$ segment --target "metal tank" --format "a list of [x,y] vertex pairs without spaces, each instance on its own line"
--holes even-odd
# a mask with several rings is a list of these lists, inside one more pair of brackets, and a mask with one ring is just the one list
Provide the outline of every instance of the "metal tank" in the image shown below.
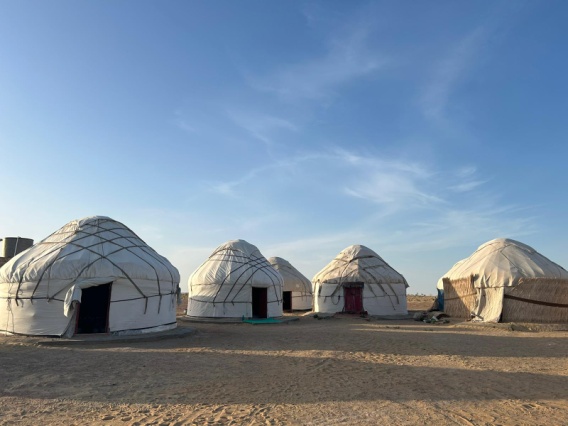
[[0,257],[11,258],[15,256],[21,252],[33,246],[33,239],[18,237],[5,237],[0,240]]

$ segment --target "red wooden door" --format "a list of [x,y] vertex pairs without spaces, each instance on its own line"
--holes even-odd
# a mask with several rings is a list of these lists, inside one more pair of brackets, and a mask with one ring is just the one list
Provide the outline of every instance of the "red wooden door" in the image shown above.
[[347,312],[359,313],[363,311],[362,294],[363,287],[344,287],[344,311]]

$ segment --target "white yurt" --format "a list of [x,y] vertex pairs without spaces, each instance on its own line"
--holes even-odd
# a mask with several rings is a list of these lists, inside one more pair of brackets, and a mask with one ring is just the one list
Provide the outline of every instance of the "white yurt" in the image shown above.
[[283,316],[282,294],[283,280],[281,275],[270,264],[267,260],[255,246],[243,240],[233,240],[225,243],[216,248],[206,261],[190,276],[188,284],[189,290],[187,315],[191,317],[198,317],[267,318]]
[[310,281],[285,259],[278,257],[272,257],[267,260],[282,276],[284,282],[283,287],[283,310],[312,310],[312,285]]
[[407,314],[406,289],[408,285],[404,277],[386,263],[380,256],[370,249],[361,245],[352,245],[342,251],[324,268],[312,280],[314,288],[314,311],[320,313],[355,312],[353,313],[366,312],[371,315],[396,315]]
[[471,256],[456,263],[438,282],[438,289],[444,288],[444,311],[453,317],[472,317],[475,321],[491,322],[509,321],[543,322],[568,322],[568,271],[544,256],[528,245],[511,239],[499,238],[487,242],[479,247]]
[[0,269],[0,330],[12,334],[56,336],[70,336],[81,333],[113,333],[120,334],[139,333],[171,329],[176,327],[176,305],[179,286],[179,274],[176,268],[165,258],[157,253],[126,226],[108,217],[94,216],[70,222],[40,242],[13,258]]

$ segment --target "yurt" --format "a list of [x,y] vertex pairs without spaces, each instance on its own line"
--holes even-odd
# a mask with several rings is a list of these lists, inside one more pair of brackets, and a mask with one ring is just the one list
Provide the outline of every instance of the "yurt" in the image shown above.
[[314,288],[314,311],[318,313],[333,313],[342,312],[359,313],[366,312],[371,315],[394,315],[407,314],[406,289],[408,285],[404,277],[386,263],[377,253],[362,245],[352,245],[342,251],[324,268],[312,280]]
[[444,299],[444,311],[454,317],[471,318],[475,321],[492,322],[543,322],[547,323],[568,322],[568,271],[539,253],[529,246],[514,240],[501,238],[492,240],[480,246],[471,256],[456,263],[439,281],[438,288],[443,287]]
[[37,244],[13,258],[0,269],[0,331],[11,334],[57,336],[68,336],[85,333],[107,333],[124,334],[168,330],[176,327],[176,303],[179,284],[179,274],[176,268],[165,258],[157,253],[126,226],[108,217],[94,216],[70,222]]
[[283,278],[270,264],[267,260],[255,246],[243,240],[233,240],[225,243],[216,248],[206,261],[190,276],[188,284],[189,290],[187,316],[213,318],[217,317],[234,318],[259,318],[280,317],[283,313],[282,296]]
[[312,310],[312,285],[310,281],[285,259],[278,257],[272,257],[267,260],[282,276],[283,280],[283,310],[287,311],[292,310]]

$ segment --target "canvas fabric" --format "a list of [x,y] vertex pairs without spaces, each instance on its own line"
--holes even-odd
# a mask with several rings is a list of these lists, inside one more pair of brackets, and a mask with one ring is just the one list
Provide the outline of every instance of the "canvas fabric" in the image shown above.
[[372,315],[398,315],[407,314],[406,289],[408,285],[405,278],[380,257],[377,253],[362,245],[353,245],[345,249],[333,260],[313,277],[312,281],[314,288],[314,311],[325,313],[342,312],[344,308],[344,284],[354,282],[360,282],[364,283],[362,296],[363,300],[363,310]]
[[282,316],[282,296],[283,278],[272,266],[255,246],[243,240],[232,240],[217,247],[205,262],[193,272],[188,281],[189,290],[187,315],[194,317],[238,317],[251,318],[253,314],[252,309],[252,287],[267,288],[267,309],[268,317],[277,317]]
[[478,294],[477,304],[474,313],[474,321],[491,322],[498,322],[502,312],[504,300],[504,295],[508,288],[516,286],[521,278],[549,278],[568,279],[568,271],[536,251],[532,247],[517,241],[509,239],[494,239],[480,246],[471,256],[456,263],[443,277],[452,280],[457,280],[474,275],[474,286]]
[[282,276],[283,280],[283,292],[290,291],[292,298],[292,309],[297,310],[308,310],[312,308],[312,285],[310,281],[285,259],[278,257],[272,257],[267,260]]
[[37,244],[15,257],[0,269],[0,330],[15,334],[61,336],[73,328],[74,311],[81,298],[83,289],[112,282],[109,312],[109,332],[116,332],[130,330],[149,331],[153,328],[167,326],[175,327],[176,302],[179,285],[179,272],[166,258],[160,255],[123,224],[104,216],[94,216],[70,222]]

